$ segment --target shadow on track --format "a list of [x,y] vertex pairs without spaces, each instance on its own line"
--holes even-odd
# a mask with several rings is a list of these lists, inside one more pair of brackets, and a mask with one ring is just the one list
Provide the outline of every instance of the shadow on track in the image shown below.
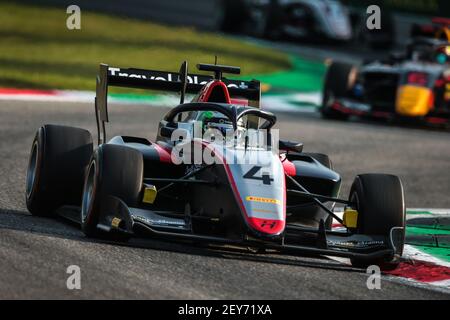
[[[81,231],[72,224],[61,218],[53,219],[47,218],[35,217],[24,211],[10,210],[0,209],[0,229],[6,229],[37,234],[89,243],[94,243],[141,249],[146,249],[166,251],[185,254],[212,257],[226,259],[234,259],[243,261],[256,262],[323,269],[334,270],[349,272],[362,272],[364,271],[328,259],[324,257],[304,254],[303,256],[287,254],[282,255],[276,251],[256,254],[245,248],[225,246],[212,246],[202,243],[198,243],[175,241],[164,241],[160,239],[150,238],[133,238],[127,243],[122,243],[86,238]],[[306,258],[301,261],[297,258]]]

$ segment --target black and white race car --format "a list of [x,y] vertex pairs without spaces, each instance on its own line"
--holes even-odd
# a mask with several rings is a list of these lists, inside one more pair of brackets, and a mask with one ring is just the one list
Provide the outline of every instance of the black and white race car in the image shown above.
[[[98,138],[95,147],[90,131],[79,128],[47,124],[38,129],[32,145],[26,179],[26,201],[29,212],[37,216],[62,216],[79,224],[86,236],[126,242],[132,236],[153,236],[173,240],[202,241],[209,244],[230,244],[253,248],[312,253],[348,257],[357,266],[372,264],[396,266],[402,254],[405,231],[405,207],[402,184],[397,176],[382,174],[361,174],[356,177],[347,199],[338,198],[341,182],[341,176],[333,170],[329,157],[323,154],[302,152],[302,144],[275,139],[276,115],[260,109],[260,82],[231,80],[222,77],[223,73],[239,73],[239,67],[200,64],[198,69],[213,72],[215,77],[188,74],[186,62],[178,73],[136,69],[117,68],[102,64],[97,81],[95,108]],[[117,86],[181,92],[180,104],[171,109],[160,122],[155,141],[151,141],[146,137],[118,136],[107,138],[106,129],[108,114],[107,92],[109,86]],[[345,206],[343,219],[333,212],[336,202]],[[185,93],[195,93],[193,101],[184,103]],[[338,230],[332,228],[333,218],[345,227]]]
[[275,39],[285,36],[296,37],[313,37],[318,38],[322,37],[326,39],[341,41],[349,41],[353,35],[350,14],[349,10],[340,1],[332,0],[225,0],[223,4],[224,10],[224,18],[223,27],[225,31],[230,31],[247,33],[255,36],[264,37]]

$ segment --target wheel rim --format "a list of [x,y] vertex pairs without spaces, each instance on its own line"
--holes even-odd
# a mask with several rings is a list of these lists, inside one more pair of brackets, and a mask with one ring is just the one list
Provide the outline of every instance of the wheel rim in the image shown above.
[[96,166],[95,161],[93,161],[90,166],[88,171],[88,175],[83,190],[82,200],[81,217],[83,222],[86,220],[91,209],[93,204],[93,200],[95,191],[96,181]]
[[36,141],[33,145],[30,158],[26,176],[26,190],[27,198],[29,198],[34,188],[35,183],[36,179],[36,175],[38,159],[38,145]]

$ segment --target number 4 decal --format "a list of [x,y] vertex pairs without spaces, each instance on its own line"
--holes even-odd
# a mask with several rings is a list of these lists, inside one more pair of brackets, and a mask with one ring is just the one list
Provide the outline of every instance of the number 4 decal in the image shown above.
[[264,183],[262,184],[270,185],[272,180],[273,181],[275,180],[269,176],[271,175],[264,173],[259,177],[254,175],[263,167],[259,166],[255,166],[251,168],[243,177],[245,179],[261,180]]

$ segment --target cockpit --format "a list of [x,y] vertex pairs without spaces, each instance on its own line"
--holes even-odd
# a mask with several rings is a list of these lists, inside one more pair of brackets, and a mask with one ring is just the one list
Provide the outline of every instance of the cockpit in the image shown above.
[[190,137],[201,138],[208,140],[215,139],[219,139],[236,144],[248,144],[255,140],[249,139],[249,136],[256,135],[260,133],[269,134],[271,129],[276,121],[275,115],[269,112],[255,108],[224,104],[214,103],[190,103],[180,105],[169,111],[169,112],[161,122],[159,130],[160,136],[166,140],[177,141],[176,134],[185,130]]

